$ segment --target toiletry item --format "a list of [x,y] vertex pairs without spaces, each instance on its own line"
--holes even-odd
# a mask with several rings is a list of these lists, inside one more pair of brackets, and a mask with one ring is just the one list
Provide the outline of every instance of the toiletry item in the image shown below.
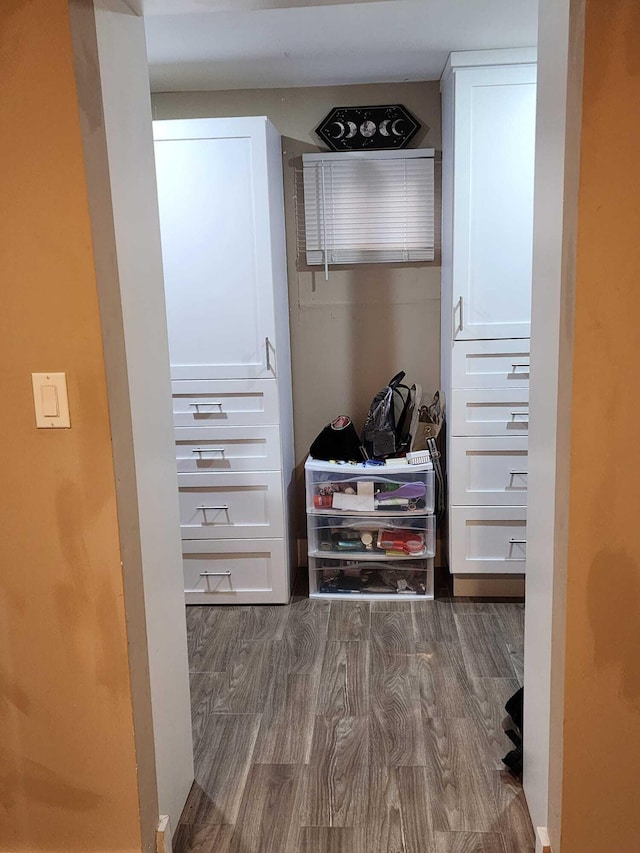
[[426,487],[425,483],[419,482],[410,482],[402,485],[393,491],[379,492],[375,495],[378,501],[390,501],[398,498],[415,499],[424,497],[426,493]]

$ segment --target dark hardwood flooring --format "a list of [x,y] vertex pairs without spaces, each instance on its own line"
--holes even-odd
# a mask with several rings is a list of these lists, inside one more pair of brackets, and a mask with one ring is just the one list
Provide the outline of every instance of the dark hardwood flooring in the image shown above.
[[174,837],[175,853],[533,853],[534,837],[521,788],[502,767],[501,758],[511,747],[502,729],[504,701],[517,689],[522,673],[524,605],[513,603],[477,603],[444,599],[421,602],[324,602],[301,597],[288,606],[187,607],[196,780]]

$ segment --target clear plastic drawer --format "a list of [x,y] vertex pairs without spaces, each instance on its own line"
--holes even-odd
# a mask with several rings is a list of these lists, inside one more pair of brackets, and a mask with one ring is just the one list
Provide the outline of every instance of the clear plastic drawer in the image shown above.
[[309,557],[310,597],[324,597],[345,598],[360,597],[369,599],[400,600],[415,598],[433,598],[434,576],[433,559],[405,561],[368,562],[357,559],[330,559]]
[[315,557],[327,557],[356,558],[361,561],[404,560],[433,557],[435,552],[435,517],[430,515],[403,517],[385,516],[361,518],[352,516],[333,516],[321,514],[309,514],[308,519],[308,541],[309,555]]
[[342,464],[322,462],[309,458],[305,464],[307,512],[334,515],[338,513],[364,515],[379,515],[429,514],[434,512],[434,474],[432,464],[419,465],[399,464],[372,467],[361,464]]

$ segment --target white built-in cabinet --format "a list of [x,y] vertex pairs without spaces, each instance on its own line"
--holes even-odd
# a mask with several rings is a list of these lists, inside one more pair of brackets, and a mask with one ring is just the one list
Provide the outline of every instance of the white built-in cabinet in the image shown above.
[[527,438],[529,414],[529,349],[532,258],[536,75],[535,52],[531,50],[451,53],[441,82],[443,117],[442,331],[442,384],[448,399],[447,459],[450,570],[454,576],[524,574],[526,561]]
[[292,412],[281,144],[280,136],[265,117],[156,121],[154,132],[171,369],[186,600],[190,603],[285,603],[290,597],[292,559],[288,518],[293,466]]

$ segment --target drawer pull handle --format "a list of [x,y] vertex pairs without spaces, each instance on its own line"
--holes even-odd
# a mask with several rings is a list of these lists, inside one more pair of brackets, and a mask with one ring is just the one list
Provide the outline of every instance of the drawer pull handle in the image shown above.
[[190,451],[193,453],[198,453],[215,452],[223,454],[225,453],[225,447],[210,447],[208,448],[195,448]]
[[208,506],[202,505],[196,508],[203,511],[211,510],[212,511],[228,511],[228,505],[216,505]]
[[514,370],[518,368],[530,368],[530,364],[528,363],[512,363],[512,366]]
[[210,406],[222,408],[223,404],[222,401],[210,401],[212,402],[204,401],[197,401],[195,402],[190,402],[188,405],[191,407],[212,407]]
[[515,475],[524,476],[528,476],[528,471],[525,471],[511,470],[510,473],[511,476],[517,476]]
[[207,571],[199,573],[201,577],[231,577],[231,571],[219,572],[205,572]]
[[528,540],[524,539],[516,539],[512,538],[509,540],[510,544],[526,544]]

